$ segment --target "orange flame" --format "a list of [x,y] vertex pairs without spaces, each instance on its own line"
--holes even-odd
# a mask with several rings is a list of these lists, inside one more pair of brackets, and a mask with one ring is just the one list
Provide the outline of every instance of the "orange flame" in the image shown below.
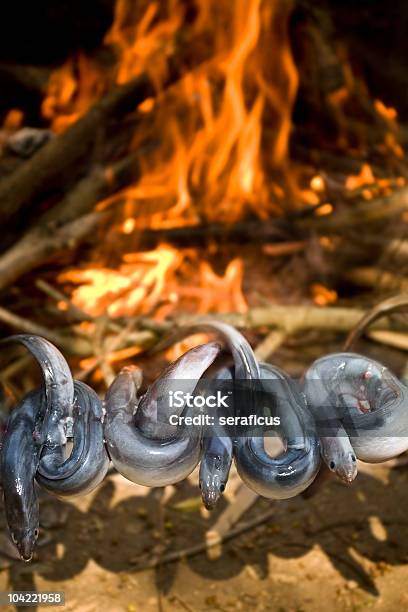
[[170,314],[186,299],[195,304],[194,310],[199,313],[236,311],[242,312],[248,309],[242,291],[243,264],[241,260],[237,259],[230,262],[223,276],[217,276],[207,262],[198,262],[199,277],[198,284],[192,284],[189,274],[187,281],[178,278],[183,263],[197,265],[197,254],[190,250],[178,250],[167,245],[160,245],[156,250],[146,252],[125,254],[119,269],[101,268],[73,269],[60,274],[58,282],[79,285],[72,292],[72,301],[85,312],[93,316],[107,314],[112,317],[143,315],[153,315],[160,320]]
[[338,298],[336,290],[331,290],[320,284],[312,284],[311,291],[314,303],[320,306],[326,306],[333,303],[337,301]]
[[57,133],[62,132],[84,114],[90,107],[106,90],[107,84],[102,70],[84,54],[80,52],[77,56],[71,58],[62,66],[53,72],[48,83],[47,92],[42,104],[42,115],[49,120],[51,129]]
[[[266,162],[280,168],[285,189],[293,190],[295,185],[287,167],[292,108],[297,91],[298,79],[291,53],[287,26],[289,9],[276,2],[268,3],[258,0],[239,0],[221,5],[215,0],[198,0],[196,18],[189,26],[200,41],[205,36],[212,49],[211,60],[199,70],[188,73],[157,110],[152,100],[141,106],[143,112],[156,114],[163,144],[161,151],[146,163],[146,171],[138,184],[116,196],[126,202],[127,219],[140,215],[140,208],[153,208],[160,214],[154,218],[153,225],[194,222],[202,215],[210,219],[232,222],[250,210],[263,218],[281,206],[275,195],[280,191],[266,184],[261,144],[265,132],[264,115],[268,114],[268,123],[271,127],[267,139],[273,149]],[[54,130],[60,132],[81,116],[114,82],[122,84],[142,73],[149,74],[160,93],[169,57],[176,53],[176,40],[185,27],[185,7],[181,0],[167,0],[163,3],[150,2],[143,12],[130,0],[117,0],[112,27],[105,37],[105,44],[114,50],[117,60],[114,68],[106,68],[80,53],[52,74],[42,109]],[[274,50],[273,54],[265,54],[265,47]],[[198,193],[199,207],[193,195]]]
[[[140,157],[141,177],[136,183],[98,204],[98,210],[120,203],[122,216],[110,230],[110,235],[128,245],[134,234],[144,228],[163,229],[213,222],[231,223],[248,215],[265,219],[272,214],[282,214],[287,203],[316,206],[315,215],[331,215],[334,209],[328,198],[325,177],[315,173],[306,189],[300,188],[299,173],[290,165],[289,152],[293,108],[298,88],[298,73],[292,56],[288,25],[292,3],[278,0],[237,0],[230,2],[215,0],[194,0],[194,11],[187,15],[185,0],[152,0],[142,3],[125,0],[116,0],[113,24],[103,41],[114,60],[107,66],[79,52],[51,75],[42,107],[43,114],[55,132],[61,132],[87,112],[91,105],[115,85],[121,85],[140,75],[148,75],[158,95],[145,100],[136,110],[139,124],[128,146]],[[72,301],[92,316],[107,314],[112,317],[146,315],[160,319],[181,310],[204,314],[209,312],[246,311],[247,305],[242,291],[243,263],[241,259],[232,260],[221,275],[193,249],[180,249],[163,244],[151,251],[124,254],[116,268],[107,259],[98,267],[70,270],[60,275],[59,282],[73,284]],[[325,97],[339,128],[338,145],[350,147],[347,104],[362,86],[355,78],[345,49],[338,55],[344,72],[344,85]],[[186,69],[184,77],[166,91],[163,87],[170,60],[177,63],[185,39],[198,43],[197,56],[210,58],[193,70]],[[397,140],[396,111],[377,100],[373,106],[386,127],[383,148],[398,158],[404,154]],[[347,177],[346,188],[351,191],[360,190],[365,199],[373,198],[374,188],[385,191],[392,187],[376,179],[370,166],[364,163],[359,174]],[[316,283],[310,289],[316,304],[325,305],[337,300],[336,292]],[[153,152],[140,153],[140,144],[147,140],[159,143]],[[320,243],[323,249],[334,250],[337,246],[331,237],[321,237]],[[305,245],[291,244],[291,250],[302,250]],[[197,49],[192,45],[190,57],[194,62]],[[268,245],[264,251],[278,252]]]
[[[289,168],[288,150],[292,111],[298,85],[298,75],[292,58],[288,29],[289,6],[276,1],[244,0],[220,4],[219,0],[197,0],[195,16],[186,21],[185,4],[182,0],[151,1],[144,8],[129,0],[117,0],[113,24],[104,41],[117,60],[108,69],[80,52],[52,74],[42,109],[53,130],[59,133],[86,112],[90,106],[114,84],[122,84],[141,74],[150,75],[160,97],[147,100],[137,108],[142,117],[131,145],[137,153],[145,120],[147,134],[160,141],[159,149],[143,157],[143,173],[139,181],[99,205],[99,210],[118,202],[122,205],[123,217],[114,230],[123,238],[147,227],[160,229],[211,221],[233,222],[249,213],[264,219],[272,213],[281,213],[285,199],[295,193],[304,202],[319,203],[318,190],[301,192]],[[59,282],[75,284],[72,301],[91,315],[107,314],[113,317],[142,314],[163,318],[177,308],[193,309],[197,313],[235,311],[243,312],[247,307],[242,291],[243,263],[238,259],[231,261],[221,276],[193,250],[179,250],[163,244],[154,251],[126,254],[116,270],[108,265],[68,271],[60,275]],[[188,31],[208,49],[210,60],[194,71],[187,72],[184,78],[166,92],[162,86],[170,58],[177,59],[178,40]],[[266,170],[276,176],[274,182],[266,180]]]
[[367,185],[374,184],[375,182],[375,178],[372,170],[370,164],[363,164],[360,173],[357,175],[351,175],[347,177],[346,182],[346,189],[351,191]]

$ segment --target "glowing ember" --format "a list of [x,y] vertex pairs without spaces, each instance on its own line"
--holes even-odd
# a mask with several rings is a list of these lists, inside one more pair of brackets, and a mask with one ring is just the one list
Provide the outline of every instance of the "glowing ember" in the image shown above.
[[403,150],[401,146],[398,142],[395,133],[391,132],[387,132],[385,136],[384,143],[386,150],[387,150],[394,154],[397,158],[402,159],[405,155]]
[[320,199],[318,194],[313,190],[309,189],[306,189],[301,191],[302,195],[302,198],[305,203],[310,206],[315,206],[319,204],[320,203]]
[[333,210],[333,205],[329,203],[326,203],[321,206],[320,206],[316,209],[315,214],[318,216],[324,216],[332,214]]
[[336,247],[336,242],[334,238],[326,236],[320,236],[319,241],[320,245],[325,249],[329,251],[335,251]]
[[324,179],[320,175],[316,175],[311,179],[310,184],[310,188],[314,191],[319,193],[324,191],[326,187]]
[[24,117],[24,113],[18,109],[11,109],[6,115],[2,127],[6,130],[14,131],[18,129],[23,125]]
[[320,284],[312,284],[311,291],[314,303],[320,306],[326,306],[337,301],[338,297],[337,292],[333,290],[331,290]]
[[374,184],[376,180],[369,164],[363,164],[360,173],[357,175],[352,175],[347,177],[346,184],[346,189],[351,191],[367,185]]
[[374,107],[375,109],[378,113],[380,115],[386,119],[391,121],[395,121],[397,118],[397,113],[396,109],[391,107],[387,107],[383,102],[379,100],[375,100],[374,103]]
[[136,220],[133,218],[127,218],[123,223],[122,230],[124,234],[130,234],[135,230],[136,226]]

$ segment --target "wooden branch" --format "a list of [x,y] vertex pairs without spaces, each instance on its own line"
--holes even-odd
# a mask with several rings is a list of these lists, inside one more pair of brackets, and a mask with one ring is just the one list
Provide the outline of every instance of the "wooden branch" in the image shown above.
[[1,307],[0,308],[0,321],[10,327],[19,332],[39,335],[44,337],[61,348],[71,353],[82,356],[89,354],[90,348],[90,344],[83,339],[76,338],[75,336],[65,336],[61,334],[13,313]]
[[23,65],[12,63],[0,62],[0,82],[4,82],[11,81],[15,83],[19,86],[29,91],[32,91],[42,96],[44,95],[50,74],[51,70],[48,68],[44,68],[36,66]]
[[370,339],[378,343],[405,351],[408,351],[408,334],[404,334],[396,332],[388,331],[374,331],[372,332],[368,332],[367,334]]
[[56,344],[61,344],[62,337],[57,333],[52,332],[51,330],[20,316],[19,316],[0,306],[0,321],[10,327],[20,332],[44,336],[52,342]]
[[[358,322],[364,312],[357,309],[337,307],[324,308],[313,306],[274,305],[267,308],[258,308],[250,310],[246,315],[226,315],[226,319],[243,323],[242,327],[248,326],[249,328],[253,327],[272,326],[285,330],[289,334],[300,330],[309,329],[316,329],[346,332]],[[394,329],[392,322],[377,322],[378,329]]]
[[[168,242],[183,247],[205,244],[209,241],[214,240],[218,241],[249,242],[257,241],[264,243],[270,242],[277,239],[285,239],[290,231],[289,220],[280,218],[266,220],[248,220],[228,225],[220,223],[203,223],[198,225],[179,227],[164,229],[148,229],[143,231],[140,236],[140,247],[144,249],[155,248],[160,242]],[[287,244],[282,241],[282,245]]]
[[239,521],[242,517],[255,503],[259,498],[258,494],[256,493],[239,480],[231,502],[227,507],[220,515],[215,523],[206,533],[207,555],[210,560],[215,560],[221,557],[222,553],[222,543],[229,532]]
[[107,214],[94,212],[70,222],[55,230],[39,225],[26,235],[15,245],[0,257],[0,289],[3,289],[12,283],[22,275],[50,260],[58,253],[67,248],[74,249],[87,236],[96,230],[102,218]]
[[397,215],[408,210],[408,187],[404,187],[395,191],[390,195],[377,198],[371,201],[348,207],[331,215],[315,218],[308,218],[299,222],[299,226],[302,228],[312,229],[319,232],[331,232],[338,233],[338,231],[357,226],[380,221]]
[[384,253],[393,258],[402,259],[408,259],[408,240],[404,239],[394,239],[385,243],[384,249]]
[[267,361],[270,356],[283,344],[286,338],[286,333],[281,330],[273,330],[257,345],[255,352],[256,356],[259,361]]
[[356,285],[369,288],[375,287],[377,289],[396,292],[397,291],[408,293],[408,279],[404,276],[387,271],[372,267],[359,267],[349,270],[345,270],[342,275],[347,280]]
[[[14,217],[37,196],[54,181],[80,160],[85,157],[107,120],[112,116],[121,115],[134,110],[143,100],[156,94],[154,85],[147,74],[142,74],[124,85],[116,87],[96,103],[90,110],[58,137],[51,140],[29,160],[3,181],[0,186],[0,221],[4,223]],[[179,79],[182,75],[181,68],[174,67],[170,70],[164,83],[165,87]]]
[[302,251],[305,247],[305,241],[287,242],[288,236],[291,240],[296,234],[308,232],[329,233],[338,233],[346,229],[380,221],[408,210],[408,186],[395,191],[390,195],[377,198],[368,202],[354,203],[328,216],[318,217],[313,215],[314,209],[308,208],[300,213],[290,214],[283,218],[272,218],[265,221],[256,220],[244,221],[228,226],[218,223],[172,228],[161,230],[144,230],[140,238],[141,248],[153,248],[161,242],[166,241],[181,247],[202,244],[210,240],[226,240],[265,243],[274,242],[265,246],[264,252],[273,256],[287,255]]
[[[128,321],[127,325],[108,342],[103,343],[98,351],[98,354],[92,362],[87,368],[83,369],[76,373],[75,378],[79,380],[84,380],[98,367],[105,363],[109,365],[108,355],[123,347],[124,344],[128,345],[131,344],[143,348],[149,348],[157,341],[157,336],[149,331],[133,331],[137,324],[137,320],[133,318]],[[110,321],[106,319],[106,325]]]
[[46,225],[50,227],[62,225],[94,210],[96,204],[112,195],[129,184],[138,180],[141,176],[140,159],[143,155],[143,149],[138,156],[130,155],[106,167],[95,167],[92,172],[76,184],[72,190],[68,193],[54,206],[42,215],[33,228],[34,232],[38,225]]
[[[251,329],[263,327],[269,327],[284,331],[288,335],[307,329],[323,330],[341,332],[348,332],[357,325],[365,314],[365,311],[359,309],[342,307],[329,307],[325,308],[311,305],[282,305],[274,304],[267,307],[250,309],[247,313],[228,313],[204,317],[226,322],[240,329]],[[186,325],[199,323],[203,317],[185,315],[171,321],[156,322],[143,318],[139,319],[139,325],[143,328],[153,330],[158,334],[172,333],[178,325]],[[408,330],[408,324],[396,316],[391,320],[383,320],[375,322],[372,327],[373,330]]]
[[86,313],[75,305],[73,303],[65,294],[54,287],[42,279],[38,279],[35,286],[57,302],[61,302],[65,304],[66,310],[69,315],[76,321],[92,321],[93,319],[90,315]]
[[140,166],[135,156],[129,156],[110,167],[97,169],[77,184],[73,190],[54,207],[45,213],[25,235],[0,257],[0,291],[24,274],[50,260],[62,250],[67,248],[71,249],[75,248],[98,227],[100,222],[109,218],[110,212],[91,212],[97,203],[129,183],[130,176],[134,180],[140,175]]

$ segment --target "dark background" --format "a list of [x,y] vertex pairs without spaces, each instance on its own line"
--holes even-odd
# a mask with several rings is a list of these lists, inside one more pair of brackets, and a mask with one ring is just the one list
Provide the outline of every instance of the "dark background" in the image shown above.
[[[29,3],[18,1],[3,3],[0,24],[0,111],[24,100],[26,106],[36,106],[37,94],[26,87],[21,89],[2,69],[1,64],[10,63],[44,66],[58,65],[76,50],[81,49],[91,54],[97,50],[112,21],[115,0],[39,0]],[[406,68],[408,55],[408,6],[406,0],[396,0],[386,2],[382,0],[343,0],[334,2],[329,0],[299,0],[294,11],[293,24],[305,18],[315,19],[333,41],[338,40],[345,42],[349,48],[351,57],[357,69],[363,76],[373,96],[381,98],[385,103],[397,107],[402,119],[408,118],[408,76]],[[194,0],[185,0],[188,9],[194,12]],[[136,6],[142,2],[146,4],[145,0],[135,0]]]

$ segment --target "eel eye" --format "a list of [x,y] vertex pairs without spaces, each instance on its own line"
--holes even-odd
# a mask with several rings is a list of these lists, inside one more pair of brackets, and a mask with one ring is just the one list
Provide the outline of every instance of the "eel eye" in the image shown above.
[[336,465],[334,461],[331,461],[329,465],[330,469],[333,470],[335,469]]
[[37,527],[34,532],[34,537],[37,539],[39,535],[39,530]]
[[225,484],[221,484],[220,487],[220,491],[221,493],[224,492],[225,488]]
[[356,462],[356,458],[355,455],[352,455],[351,458],[353,462]]

